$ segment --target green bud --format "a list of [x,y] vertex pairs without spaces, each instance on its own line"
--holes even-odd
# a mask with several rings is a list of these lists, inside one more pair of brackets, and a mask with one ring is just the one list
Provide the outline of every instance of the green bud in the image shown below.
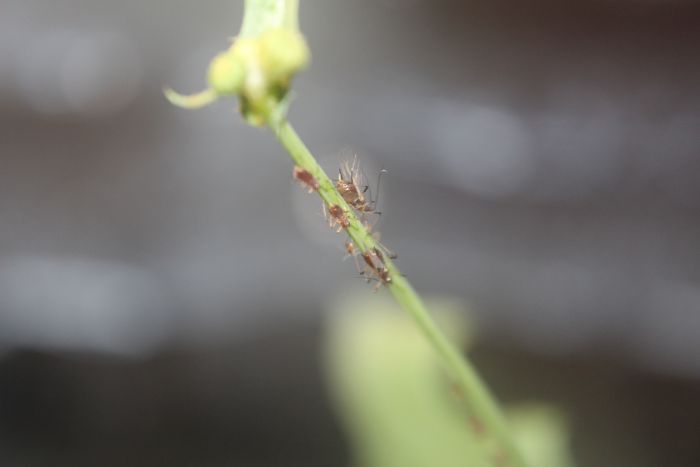
[[242,63],[235,54],[228,52],[222,52],[211,61],[208,72],[208,82],[210,87],[215,91],[217,95],[236,95],[241,91],[245,78],[245,69]]
[[262,69],[260,62],[260,47],[258,39],[244,38],[239,38],[233,44],[230,50],[230,54],[240,63],[244,64],[245,72],[244,82],[239,92],[254,102],[266,96],[269,82]]
[[281,80],[285,81],[289,79],[297,72],[307,66],[310,60],[310,53],[304,37],[297,31],[289,28],[277,28],[266,31],[259,39],[261,59],[266,74],[271,77],[273,81]]

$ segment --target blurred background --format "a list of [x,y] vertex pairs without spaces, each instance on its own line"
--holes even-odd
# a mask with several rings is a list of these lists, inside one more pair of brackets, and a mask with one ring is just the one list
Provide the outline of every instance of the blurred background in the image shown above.
[[[207,63],[239,29],[242,1],[3,0],[0,4],[0,466],[309,466],[350,465],[355,457],[324,370],[327,317],[336,314],[341,293],[372,297],[349,261],[343,263],[342,238],[325,227],[319,201],[292,183],[290,160],[269,133],[244,125],[230,100],[196,112],[173,108],[161,95],[164,84],[186,93],[202,89]],[[380,168],[387,167],[380,203],[382,240],[399,254],[398,264],[421,293],[456,300],[474,331],[470,354],[499,398],[513,404],[532,401],[555,405],[567,415],[571,455],[576,466],[700,466],[700,93],[700,3],[678,0],[521,1],[489,0],[301,1],[301,22],[313,54],[313,65],[297,81],[291,121],[328,171],[335,174],[340,160],[357,153],[372,184]]]

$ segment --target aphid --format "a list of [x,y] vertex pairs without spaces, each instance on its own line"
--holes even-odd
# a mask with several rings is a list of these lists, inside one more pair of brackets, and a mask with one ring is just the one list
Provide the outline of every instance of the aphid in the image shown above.
[[[390,284],[393,282],[388,270],[389,269],[383,268],[379,271],[379,278],[381,282],[381,284],[386,285]],[[375,290],[378,289],[379,285],[378,283],[376,287],[375,285]]]
[[[370,192],[369,201],[365,195],[369,188],[365,183],[359,169],[359,161],[356,155],[352,163],[345,162],[340,166],[338,178],[335,183],[336,188],[347,203],[362,214],[372,212],[379,214],[376,210],[377,200],[373,200]],[[378,194],[382,174],[387,171],[383,168],[380,172],[377,183],[377,192]]]
[[371,252],[362,252],[361,256],[366,264],[368,269],[366,269],[366,279],[368,283],[374,280],[378,281],[374,288],[375,293],[379,288],[380,286],[392,283],[392,279],[388,270],[383,263],[383,257],[380,251],[376,248],[372,248]]
[[[339,206],[334,204],[328,207],[328,213],[327,217],[330,227],[333,228],[338,224],[337,233],[344,229],[348,228],[350,224],[346,212]],[[325,204],[324,207],[324,215],[326,215],[325,212]]]
[[308,171],[296,165],[293,170],[293,176],[296,181],[301,185],[308,190],[308,194],[318,190],[319,186],[318,182],[312,174]]
[[[368,252],[361,252],[354,244],[351,240],[346,240],[345,247],[347,253],[346,257],[353,257],[357,269],[360,275],[364,277],[367,283],[374,281],[378,282],[374,287],[375,292],[383,285],[392,283],[392,279],[388,270],[384,264],[384,257],[380,250],[374,247]],[[364,265],[359,262],[358,257],[362,257]]]
[[351,164],[346,161],[342,164],[339,170],[338,178],[335,184],[337,189],[345,201],[353,207],[361,206],[366,203],[364,195],[368,188],[367,185],[362,186],[362,179],[359,170],[359,161],[356,155]]

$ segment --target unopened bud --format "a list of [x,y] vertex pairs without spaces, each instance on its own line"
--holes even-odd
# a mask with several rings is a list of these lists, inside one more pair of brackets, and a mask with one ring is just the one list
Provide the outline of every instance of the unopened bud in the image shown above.
[[210,87],[220,96],[225,96],[236,95],[241,91],[245,78],[245,69],[239,58],[230,52],[222,52],[211,61],[208,72],[208,82]]
[[307,66],[310,60],[310,53],[304,37],[297,31],[289,28],[275,28],[264,33],[260,38],[260,46],[261,60],[265,69],[266,74],[275,80],[280,79],[285,81],[291,78],[294,74]]

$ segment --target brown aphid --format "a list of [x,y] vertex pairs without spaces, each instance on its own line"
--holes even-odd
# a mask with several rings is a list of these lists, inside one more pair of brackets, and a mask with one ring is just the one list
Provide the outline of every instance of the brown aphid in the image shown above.
[[[377,248],[373,248],[368,252],[361,252],[354,244],[351,240],[346,240],[345,247],[347,253],[346,257],[353,257],[358,273],[365,278],[366,283],[376,281],[377,283],[374,287],[375,292],[383,285],[392,283],[391,275],[383,262],[384,255]],[[358,261],[358,256],[363,258],[364,266]]]
[[318,190],[319,186],[318,182],[312,174],[308,171],[296,165],[293,170],[293,176],[296,181],[301,185],[308,190],[308,194]]
[[392,279],[389,272],[386,268],[382,267],[377,270],[373,271],[372,275],[368,277],[367,282],[376,281],[376,283],[373,287],[373,292],[377,292],[382,285],[388,285],[392,283]]
[[[352,163],[344,162],[339,170],[338,178],[335,183],[336,188],[346,202],[355,209],[361,213],[365,213],[376,212],[376,200],[369,199],[364,195],[370,187],[364,183],[363,178],[359,170],[359,161],[356,155]],[[380,172],[377,188],[378,189],[382,174],[386,172],[383,168]]]
[[339,169],[339,174],[335,184],[336,188],[347,203],[356,208],[367,203],[363,195],[368,190],[368,186],[362,186],[362,180],[359,171],[359,162],[356,155],[352,163],[344,162]]
[[[330,228],[334,228],[338,224],[337,232],[339,232],[343,229],[347,229],[350,224],[346,212],[339,206],[334,204],[328,207],[328,216],[327,216]],[[324,212],[325,210],[325,204],[324,206]]]
[[390,275],[388,270],[384,267],[382,267],[378,272],[379,278],[381,282],[381,284],[386,285],[391,284],[393,281]]
[[380,260],[375,265],[375,261],[372,255],[368,252],[362,252],[361,255],[366,265],[369,269],[371,271],[376,273],[377,270],[384,267]]
[[362,252],[361,255],[367,267],[365,273],[367,282],[370,282],[375,279],[377,283],[374,288],[375,293],[381,285],[391,284],[392,280],[389,271],[385,266],[383,262],[383,256],[377,248],[372,248],[371,252]]

